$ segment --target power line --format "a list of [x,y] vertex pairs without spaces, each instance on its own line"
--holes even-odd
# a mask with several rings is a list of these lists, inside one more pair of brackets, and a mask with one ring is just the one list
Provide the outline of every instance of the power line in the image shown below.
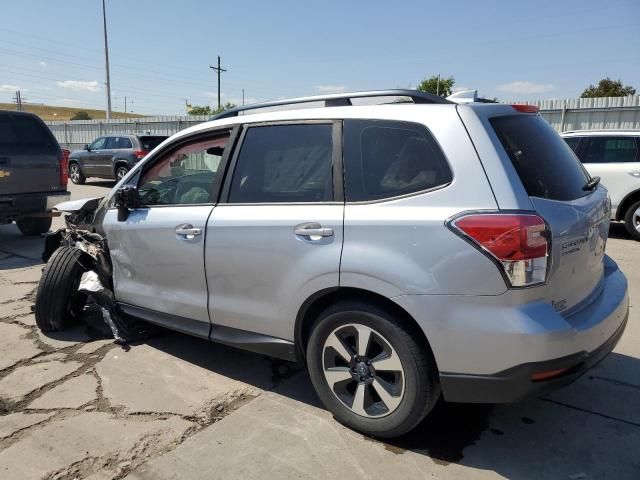
[[211,66],[210,64],[210,68],[217,72],[217,87],[218,105],[218,109],[219,111],[221,106],[220,97],[220,76],[222,72],[226,72],[228,70],[221,68],[220,60],[220,56],[218,54],[217,61],[217,67]]

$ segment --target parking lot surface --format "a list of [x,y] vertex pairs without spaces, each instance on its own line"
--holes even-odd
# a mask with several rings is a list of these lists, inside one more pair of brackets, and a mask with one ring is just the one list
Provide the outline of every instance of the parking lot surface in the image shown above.
[[[42,334],[37,330],[31,308],[41,271],[42,239],[21,237],[14,225],[0,226],[0,479],[132,478],[137,479],[256,478],[392,478],[640,479],[640,244],[629,239],[622,225],[613,225],[607,250],[629,278],[631,308],[627,330],[613,353],[573,385],[550,395],[516,404],[499,406],[440,404],[418,430],[391,442],[376,441],[342,427],[320,406],[304,370],[259,356],[167,331],[125,350],[81,326],[59,334]],[[72,198],[103,195],[112,184],[91,180],[84,186],[71,185]],[[63,224],[58,217],[53,228]]]

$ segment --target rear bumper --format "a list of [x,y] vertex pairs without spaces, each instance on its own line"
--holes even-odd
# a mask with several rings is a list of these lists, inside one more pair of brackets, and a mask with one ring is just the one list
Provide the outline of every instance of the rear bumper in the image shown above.
[[[493,375],[478,375],[440,374],[440,380],[446,401],[466,403],[508,403],[549,392],[566,385],[576,380],[588,370],[597,364],[613,350],[624,332],[628,316],[628,311],[623,322],[615,333],[603,344],[592,352],[581,352],[557,359],[520,365],[503,372]],[[547,380],[533,381],[532,374],[562,370],[561,374]]]
[[[629,304],[626,278],[613,260],[605,256],[603,281],[578,311],[561,314],[543,300],[524,301],[523,295],[533,296],[534,292],[513,290],[498,296],[425,296],[407,295],[393,299],[416,319],[430,342],[440,374],[443,393],[446,400],[458,402],[493,403],[511,402],[550,390],[571,382],[598,362],[612,350],[622,334],[628,316]],[[552,376],[547,380],[533,381],[532,374],[567,368],[556,377]]]
[[61,192],[20,194],[4,195],[0,195],[0,218],[14,218],[27,215],[49,213],[56,204],[70,200],[70,194],[67,190]]

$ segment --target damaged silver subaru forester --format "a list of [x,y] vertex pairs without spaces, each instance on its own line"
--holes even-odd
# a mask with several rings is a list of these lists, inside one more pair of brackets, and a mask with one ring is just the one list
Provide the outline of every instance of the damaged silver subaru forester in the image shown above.
[[[447,401],[495,403],[513,401],[570,383],[608,354],[622,335],[628,316],[627,280],[605,252],[611,208],[606,189],[587,174],[568,146],[530,106],[472,102],[462,104],[419,92],[394,90],[315,97],[241,107],[170,137],[139,163],[105,198],[63,203],[57,209],[67,212],[67,228],[47,237],[45,255],[48,261],[37,291],[36,320],[42,331],[59,331],[76,320],[89,294],[117,324],[138,319],[214,341],[293,361],[305,361],[319,397],[340,422],[378,438],[398,436],[417,426],[442,395]],[[246,110],[299,104],[322,101],[324,107],[238,115]],[[354,105],[374,97],[406,99],[382,105]]]

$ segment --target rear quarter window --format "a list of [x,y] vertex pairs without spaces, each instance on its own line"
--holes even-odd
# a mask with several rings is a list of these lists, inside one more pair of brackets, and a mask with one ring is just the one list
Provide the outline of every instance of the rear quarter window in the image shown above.
[[582,188],[590,178],[570,147],[552,128],[545,120],[538,116],[528,115],[507,115],[490,119],[491,124],[499,140],[510,159],[525,189],[529,196],[564,201],[573,200],[589,194]]

